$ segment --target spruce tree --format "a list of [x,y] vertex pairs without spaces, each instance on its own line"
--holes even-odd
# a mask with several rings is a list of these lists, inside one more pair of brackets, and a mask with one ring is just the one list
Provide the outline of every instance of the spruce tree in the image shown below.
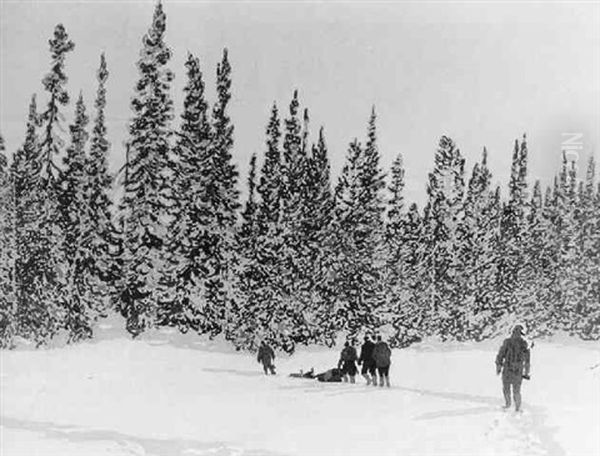
[[258,232],[257,213],[256,188],[256,155],[254,154],[250,158],[248,181],[248,196],[242,212],[242,221],[239,238],[239,245],[246,254],[247,258],[251,257],[255,251]]
[[16,322],[17,318],[15,277],[16,255],[15,206],[14,187],[5,153],[4,138],[0,134],[0,348],[8,348],[12,347],[16,329]]
[[331,178],[329,156],[323,128],[319,130],[318,142],[312,146],[312,151],[308,158],[308,184],[306,188],[305,206],[306,214],[303,230],[307,243],[308,271],[308,298],[313,305],[309,307],[307,315],[309,331],[309,342],[331,345],[334,339],[335,328],[330,324],[336,298],[335,285],[333,281],[333,257],[334,239],[333,226],[335,202],[331,184]]
[[86,162],[86,172],[87,176],[84,192],[87,198],[86,208],[89,212],[85,217],[90,225],[91,230],[89,267],[91,274],[91,285],[98,302],[100,313],[105,311],[107,297],[115,294],[115,283],[117,279],[117,265],[114,257],[118,244],[117,233],[112,221],[112,202],[111,195],[113,180],[109,170],[108,161],[110,146],[107,136],[105,113],[106,105],[106,85],[109,75],[105,55],[101,54],[99,67],[96,74],[98,84],[95,102],[95,114],[90,141],[90,152]]
[[198,58],[189,53],[186,63],[187,81],[184,91],[184,105],[176,143],[173,149],[175,173],[173,177],[174,183],[174,203],[171,209],[171,218],[168,241],[167,258],[167,267],[162,278],[164,291],[162,295],[158,318],[158,324],[176,327],[183,332],[200,330],[202,305],[200,301],[202,294],[202,284],[207,275],[205,267],[207,259],[206,246],[213,213],[209,195],[209,187],[212,171],[210,144],[212,132],[207,103],[205,99],[205,87]]
[[560,180],[559,176],[555,176],[552,185],[547,187],[544,198],[543,215],[544,220],[547,224],[546,235],[546,254],[549,264],[547,279],[548,279],[545,301],[547,305],[547,310],[540,332],[554,332],[559,326],[560,319],[559,312],[560,291],[558,283],[560,277],[561,251],[561,199]]
[[406,221],[404,194],[405,178],[405,172],[402,157],[399,153],[392,163],[390,175],[391,179],[388,188],[387,215],[385,231],[385,244],[386,266],[385,270],[387,310],[390,314],[388,319],[392,321],[396,331],[395,339],[400,340],[410,324],[407,320],[408,314],[408,284],[406,272],[409,252],[406,243]]
[[575,176],[571,166],[568,162],[565,153],[563,153],[561,168],[558,174],[555,178],[551,201],[548,208],[548,218],[551,225],[549,230],[551,235],[549,244],[552,248],[551,253],[554,264],[555,275],[552,281],[549,320],[551,321],[553,330],[559,330],[572,331],[571,324],[574,318],[577,283],[575,279],[577,251],[575,208]]
[[564,153],[563,155],[563,169],[560,173],[565,175],[564,184],[561,190],[562,201],[561,208],[561,245],[560,270],[559,280],[557,285],[561,292],[559,302],[561,318],[561,329],[574,333],[579,307],[583,299],[584,291],[580,286],[580,276],[582,272],[579,268],[582,255],[580,239],[580,218],[578,213],[576,164],[574,161],[568,162]]
[[65,233],[61,230],[59,203],[61,171],[55,160],[64,152],[65,142],[61,135],[63,114],[60,108],[69,104],[69,96],[66,90],[67,77],[65,73],[65,56],[74,49],[74,44],[70,39],[63,25],[59,24],[55,27],[53,37],[49,42],[51,57],[51,68],[42,81],[49,98],[46,108],[39,116],[41,133],[38,145],[39,169],[35,178],[36,186],[34,190],[38,194],[34,197],[36,204],[31,204],[29,210],[35,210],[32,232],[34,239],[28,249],[31,255],[27,257],[27,268],[31,275],[31,283],[28,279],[29,292],[27,298],[35,309],[35,313],[29,313],[27,327],[32,328],[32,336],[38,344],[45,343],[63,327],[68,305],[67,300],[68,292],[66,278],[67,263],[62,249]]
[[160,298],[160,281],[164,266],[164,249],[167,235],[169,207],[172,196],[170,185],[171,163],[169,159],[172,113],[173,109],[169,91],[174,74],[166,67],[171,57],[171,52],[164,42],[166,27],[166,16],[160,2],[155,8],[151,26],[143,38],[141,56],[137,63],[139,78],[132,103],[133,116],[129,128],[127,171],[122,206],[125,212],[123,216],[123,245],[121,258],[123,282],[119,291],[118,309],[125,318],[127,329],[134,337],[155,324],[157,311],[157,302]]
[[63,151],[64,141],[60,134],[62,130],[61,121],[65,116],[60,112],[60,106],[66,106],[69,102],[69,96],[65,87],[68,80],[64,66],[67,53],[72,51],[75,45],[70,39],[63,25],[59,24],[55,27],[53,37],[49,42],[51,57],[51,69],[43,79],[43,85],[49,96],[49,100],[46,109],[40,116],[43,132],[40,145],[42,164],[41,176],[46,185],[55,184],[61,171],[54,160]]
[[260,337],[268,338],[278,344],[280,339],[277,335],[284,323],[285,313],[277,310],[283,308],[283,299],[279,284],[281,279],[280,272],[281,252],[283,248],[283,218],[284,178],[283,159],[281,151],[281,123],[277,107],[273,104],[268,124],[266,128],[266,150],[260,173],[260,177],[256,190],[258,195],[257,222],[258,234],[256,252],[260,267],[256,271],[257,277],[253,292],[252,307],[247,307],[251,316],[250,321],[255,321],[256,333],[246,335],[246,344],[250,347],[257,345]]
[[594,227],[589,242],[590,249],[588,253],[591,257],[591,267],[592,273],[590,277],[588,307],[589,311],[586,316],[585,322],[582,326],[580,333],[585,339],[600,340],[600,183],[598,183],[594,199],[594,207],[593,216],[591,224]]
[[86,170],[86,149],[89,135],[86,129],[89,122],[83,98],[81,93],[76,103],[74,122],[70,127],[71,142],[67,150],[60,182],[61,186],[59,197],[60,225],[63,235],[62,253],[65,259],[65,279],[67,284],[65,329],[69,332],[69,341],[73,342],[92,337],[92,324],[94,320],[94,301],[93,290],[89,287],[92,277],[88,266],[92,253],[89,249],[92,238],[92,229],[89,217],[93,215],[88,208],[89,203],[86,188],[88,178]]
[[47,341],[57,330],[63,316],[63,310],[53,295],[54,290],[44,280],[47,274],[54,269],[46,270],[55,263],[43,260],[49,258],[49,247],[45,236],[46,232],[40,229],[48,202],[41,177],[42,157],[40,153],[38,131],[40,120],[37,110],[36,96],[31,97],[24,144],[14,155],[11,170],[15,200],[15,229],[17,254],[15,269],[15,279],[17,306],[17,326],[19,335],[40,345]]
[[542,193],[540,181],[536,180],[533,188],[531,200],[529,205],[530,211],[527,217],[527,229],[524,241],[525,251],[525,262],[523,266],[525,273],[524,289],[530,294],[531,298],[528,305],[523,309],[522,319],[527,325],[532,334],[539,335],[547,334],[551,332],[548,326],[553,297],[551,291],[553,287],[553,279],[557,266],[552,254],[552,228],[548,218]]
[[258,202],[256,198],[256,187],[257,183],[256,170],[256,155],[252,154],[250,161],[248,180],[248,196],[242,212],[242,222],[237,235],[237,243],[241,257],[238,284],[242,297],[237,304],[235,319],[235,328],[233,336],[235,345],[251,347],[253,343],[253,335],[257,329],[258,315],[261,305],[261,261],[259,247]]
[[39,123],[35,94],[31,99],[26,130],[26,138],[24,144],[14,154],[11,166],[11,176],[14,188],[15,206],[15,232],[16,254],[15,277],[15,289],[17,305],[17,324],[20,334],[26,337],[29,336],[29,328],[26,321],[21,321],[22,317],[26,317],[29,313],[27,306],[34,306],[34,301],[28,297],[32,290],[33,279],[36,272],[25,266],[30,264],[33,249],[30,240],[35,235],[32,229],[35,211],[31,204],[38,193],[36,189],[40,166],[37,130]]
[[340,329],[347,329],[352,336],[361,331],[373,330],[379,325],[380,313],[383,309],[384,295],[383,277],[385,262],[383,247],[384,225],[383,215],[384,207],[384,198],[382,192],[384,188],[384,176],[380,168],[376,134],[376,116],[374,109],[369,120],[366,143],[364,147],[356,140],[350,144],[347,160],[336,189],[336,219],[334,228],[337,233],[334,247],[337,254],[335,269],[339,294],[336,316],[336,323]]
[[307,148],[303,147],[307,133],[302,130],[307,127],[307,114],[304,115],[304,124],[301,119],[298,92],[294,91],[293,97],[289,108],[289,115],[284,122],[282,166],[281,231],[282,239],[280,257],[276,279],[276,286],[280,293],[281,301],[274,314],[279,326],[277,343],[287,351],[293,351],[296,342],[304,342],[311,337],[311,321],[306,317],[310,314],[311,298],[310,282],[308,270],[308,241],[305,230],[307,226],[307,195],[309,179]]
[[499,234],[499,226],[497,216],[497,198],[491,187],[491,173],[487,164],[487,151],[484,147],[482,161],[474,166],[468,185],[462,209],[463,215],[459,223],[457,237],[457,254],[452,269],[459,272],[455,275],[458,287],[455,296],[457,300],[455,303],[456,309],[464,323],[456,335],[460,338],[479,339],[489,335],[492,327],[496,297],[495,291],[497,270],[496,245]]
[[227,337],[231,336],[230,326],[234,325],[231,310],[235,307],[236,293],[234,286],[237,268],[235,238],[239,193],[237,186],[238,171],[232,160],[233,136],[234,128],[228,113],[228,109],[231,98],[231,67],[229,62],[227,49],[224,49],[221,62],[217,65],[216,80],[217,100],[213,107],[211,119],[212,133],[209,149],[211,157],[209,167],[207,185],[207,199],[210,215],[206,231],[204,250],[206,260],[204,264],[205,272],[204,283],[196,291],[203,305],[203,313],[202,331],[215,335],[223,331]]
[[401,306],[392,323],[396,331],[396,336],[392,342],[396,345],[403,346],[420,341],[425,334],[429,325],[427,320],[429,316],[428,307],[429,298],[427,282],[423,281],[423,277],[427,277],[427,254],[426,231],[423,218],[420,213],[416,203],[412,203],[402,218],[402,234],[401,257],[404,261],[403,266],[404,279]]
[[600,315],[600,218],[598,211],[598,198],[600,194],[595,192],[596,166],[594,156],[590,155],[586,171],[586,176],[581,188],[579,198],[579,211],[580,243],[581,253],[577,270],[579,271],[579,285],[584,292],[578,305],[576,321],[576,331],[582,338],[596,339],[600,338],[600,331],[598,327]]
[[281,216],[281,204],[283,188],[282,163],[282,159],[280,150],[281,126],[277,106],[273,104],[269,121],[266,131],[266,150],[257,191],[260,196],[259,214],[258,218],[262,235],[271,232],[271,238],[279,223]]
[[523,285],[524,278],[522,269],[525,262],[525,248],[524,241],[526,233],[526,218],[528,210],[527,189],[527,144],[525,134],[520,144],[515,140],[512,162],[511,175],[509,185],[509,199],[503,210],[501,225],[501,237],[502,249],[504,253],[500,261],[499,270],[499,284],[502,306],[509,315],[519,316],[521,312],[521,305],[527,307],[526,301],[530,298],[524,290]]
[[427,264],[428,276],[423,278],[428,285],[429,316],[428,321],[431,326],[430,331],[437,332],[443,337],[452,337],[463,331],[464,321],[461,315],[462,311],[457,301],[458,285],[456,278],[461,272],[456,262],[458,228],[460,221],[460,215],[464,192],[464,168],[465,160],[453,141],[446,136],[442,136],[435,157],[434,169],[429,175],[427,190],[428,200],[425,210],[425,219],[427,251]]

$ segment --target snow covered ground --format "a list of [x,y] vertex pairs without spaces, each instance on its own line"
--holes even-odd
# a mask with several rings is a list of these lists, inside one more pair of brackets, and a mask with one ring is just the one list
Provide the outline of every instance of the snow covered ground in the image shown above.
[[253,356],[193,338],[153,335],[134,342],[122,336],[58,349],[1,351],[1,456],[93,456],[148,455],[181,456],[208,455],[228,456],[273,455],[587,455],[600,455],[600,345],[569,340],[536,343],[532,356],[532,381],[523,383],[524,414],[501,411],[501,385],[494,369],[494,356],[500,340],[478,344],[447,344],[425,343],[394,352],[390,389],[367,387],[361,379],[358,384],[326,384],[287,377],[288,373],[313,367],[319,372],[333,366],[338,358],[337,350],[307,348],[292,356],[280,355],[277,360],[278,376],[265,377]]

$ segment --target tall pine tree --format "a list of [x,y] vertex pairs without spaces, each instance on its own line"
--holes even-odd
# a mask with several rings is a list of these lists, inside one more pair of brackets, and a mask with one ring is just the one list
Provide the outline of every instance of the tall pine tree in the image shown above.
[[212,133],[209,148],[210,159],[206,186],[209,217],[204,236],[205,274],[201,285],[195,289],[203,307],[201,329],[213,335],[224,332],[227,337],[231,336],[230,326],[234,326],[233,310],[236,306],[235,273],[238,268],[235,239],[239,193],[237,186],[238,172],[232,160],[232,152],[234,141],[234,129],[228,111],[229,103],[231,99],[231,67],[229,62],[227,49],[224,49],[221,62],[217,65],[216,80],[217,100],[213,107],[211,119]]
[[526,218],[528,211],[527,177],[527,162],[528,158],[525,134],[520,144],[515,140],[509,186],[509,200],[504,204],[501,223],[501,241],[503,254],[499,264],[499,286],[501,305],[510,316],[517,317],[522,313],[521,306],[527,307],[526,302],[530,297],[524,289],[523,283],[525,280],[523,266],[525,262],[525,246],[524,241],[526,234]]
[[89,267],[91,274],[91,286],[98,302],[98,310],[103,314],[107,305],[107,298],[115,293],[115,283],[117,279],[117,265],[115,259],[118,242],[116,230],[112,220],[112,200],[111,195],[113,180],[109,170],[108,160],[110,149],[110,144],[107,138],[106,115],[106,85],[109,74],[105,56],[103,53],[100,57],[100,64],[96,74],[98,84],[95,102],[95,114],[90,141],[90,152],[86,162],[86,173],[87,177],[84,190],[87,200],[86,208],[89,212],[85,217],[89,225],[90,232]]
[[126,328],[134,337],[155,324],[160,290],[159,286],[164,267],[170,200],[172,196],[170,185],[171,162],[169,158],[171,129],[170,124],[174,113],[169,91],[174,74],[166,67],[171,57],[171,52],[164,42],[166,27],[166,17],[161,2],[155,8],[151,26],[143,38],[141,56],[137,63],[139,78],[135,88],[136,92],[132,102],[133,118],[129,127],[128,155],[125,185],[122,206],[125,211],[123,218],[123,244],[121,261],[123,280],[119,292],[118,309],[126,319]]
[[258,263],[254,288],[248,302],[251,304],[250,311],[256,329],[255,336],[248,334],[246,338],[247,344],[251,347],[259,343],[258,339],[262,337],[270,339],[279,344],[280,339],[277,335],[285,320],[285,314],[277,310],[283,308],[283,299],[279,283],[281,279],[280,272],[281,253],[283,248],[283,228],[282,221],[283,217],[284,179],[283,157],[281,151],[281,123],[277,106],[273,104],[268,124],[266,128],[266,148],[258,184],[256,190],[259,197],[257,212],[257,225],[258,233],[256,251]]
[[63,128],[61,122],[64,116],[60,109],[69,103],[69,96],[66,90],[67,77],[65,73],[65,56],[74,49],[74,44],[70,39],[63,25],[59,24],[55,27],[53,37],[49,42],[51,57],[51,68],[42,81],[49,98],[46,108],[40,115],[41,131],[39,146],[39,180],[36,175],[35,200],[39,203],[30,207],[36,211],[32,229],[35,239],[28,248],[31,254],[27,259],[31,280],[27,298],[36,309],[29,320],[29,326],[33,331],[33,336],[38,344],[46,342],[63,327],[68,306],[67,299],[68,292],[66,278],[67,265],[62,248],[65,234],[61,228],[59,204],[61,170],[55,161],[64,151],[65,142],[61,135]]
[[370,331],[379,326],[380,312],[384,303],[384,295],[383,278],[385,259],[383,248],[384,222],[383,218],[384,206],[384,177],[379,165],[379,153],[376,134],[376,116],[373,108],[369,121],[365,147],[356,140],[350,144],[347,160],[336,189],[335,251],[337,252],[335,271],[339,297],[336,314],[336,325],[341,329],[347,329],[352,337],[361,331]]
[[187,83],[184,89],[184,103],[180,126],[174,150],[174,204],[171,209],[172,215],[169,232],[167,255],[168,265],[162,278],[165,292],[162,296],[158,319],[159,324],[177,327],[181,331],[200,330],[202,307],[196,285],[201,285],[207,274],[206,267],[207,231],[210,226],[213,213],[208,194],[211,175],[211,168],[210,142],[212,133],[199,58],[189,54],[185,65],[187,70]]
[[458,286],[455,296],[457,300],[454,305],[463,322],[461,329],[456,335],[460,338],[479,339],[488,334],[493,326],[494,311],[497,298],[495,289],[497,270],[496,245],[499,235],[499,221],[497,217],[496,195],[491,188],[491,173],[487,164],[487,151],[484,147],[482,161],[474,166],[467,188],[462,210],[463,216],[459,223],[457,241],[457,256],[452,268],[461,272],[455,275]]
[[61,187],[59,195],[60,226],[63,233],[62,252],[64,256],[65,276],[67,286],[65,298],[66,314],[65,327],[69,333],[69,342],[92,337],[92,329],[94,300],[93,291],[90,287],[91,277],[88,264],[92,256],[89,249],[92,238],[91,223],[88,217],[92,215],[88,209],[88,199],[85,191],[88,177],[86,171],[86,148],[89,135],[86,129],[89,122],[83,98],[81,93],[76,103],[74,122],[70,127],[71,142],[66,155],[60,181]]
[[463,330],[464,320],[460,317],[461,311],[457,304],[458,284],[456,280],[460,270],[455,260],[456,256],[458,229],[464,193],[464,167],[465,161],[456,145],[450,138],[443,136],[436,152],[434,169],[430,174],[427,188],[428,200],[425,210],[425,221],[427,249],[427,265],[428,275],[424,280],[428,283],[429,321],[432,330],[436,331],[444,337],[452,337]]
[[17,309],[15,279],[16,253],[15,207],[15,198],[13,182],[5,153],[4,139],[0,134],[0,348],[12,347],[16,331]]

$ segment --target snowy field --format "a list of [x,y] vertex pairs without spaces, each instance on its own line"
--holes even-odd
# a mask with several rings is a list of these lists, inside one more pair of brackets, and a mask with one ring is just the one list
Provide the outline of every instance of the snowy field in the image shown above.
[[279,355],[277,360],[278,376],[265,377],[252,354],[231,351],[223,345],[198,341],[198,337],[178,337],[156,334],[134,342],[122,336],[68,347],[34,351],[26,349],[1,353],[1,456],[84,456],[159,455],[163,456],[338,455],[587,455],[600,455],[600,345],[572,340],[537,342],[532,353],[532,381],[523,383],[524,413],[502,412],[501,384],[495,373],[494,358],[499,341],[465,345],[425,343],[394,352],[390,389],[367,387],[362,379],[356,384],[327,384],[287,377],[289,373],[314,367],[317,372],[333,366],[338,359],[338,350],[303,349],[293,356]]

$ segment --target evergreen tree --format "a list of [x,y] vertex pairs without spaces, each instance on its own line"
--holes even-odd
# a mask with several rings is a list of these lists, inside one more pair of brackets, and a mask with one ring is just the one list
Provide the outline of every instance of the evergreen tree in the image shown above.
[[523,266],[525,273],[524,289],[530,294],[531,299],[523,310],[522,320],[526,323],[529,330],[534,334],[548,334],[549,312],[551,308],[553,296],[551,292],[555,273],[557,265],[553,256],[553,250],[552,227],[547,216],[549,208],[543,206],[548,204],[552,196],[547,196],[545,204],[543,198],[540,183],[538,179],[534,185],[530,206],[530,211],[527,218],[527,230],[525,240],[525,262]]
[[400,153],[391,164],[391,180],[388,189],[389,193],[385,236],[386,270],[385,278],[386,282],[387,314],[384,320],[392,326],[394,333],[391,341],[393,345],[404,346],[420,339],[421,329],[424,317],[423,310],[421,303],[423,298],[419,280],[423,272],[422,256],[423,257],[422,221],[416,204],[412,204],[406,210],[404,193],[405,181],[405,171]]
[[31,232],[33,210],[32,209],[33,196],[38,194],[36,176],[39,176],[39,164],[37,128],[39,124],[35,94],[31,99],[26,130],[26,138],[23,146],[17,150],[13,156],[11,167],[11,177],[14,189],[15,207],[15,241],[16,257],[15,272],[16,324],[19,328],[19,333],[25,336],[29,332],[26,323],[22,318],[29,314],[27,306],[34,304],[28,295],[32,290],[27,284],[32,284],[35,272],[24,267],[29,261],[33,250],[29,241],[34,234]]
[[399,153],[392,163],[391,170],[391,182],[388,189],[390,196],[388,201],[387,222],[387,229],[386,238],[389,243],[390,238],[394,238],[396,233],[403,234],[399,230],[401,227],[401,222],[405,207],[404,195],[405,179],[405,168],[404,170],[402,155]]
[[250,162],[248,180],[248,196],[242,214],[242,221],[237,238],[237,244],[242,257],[240,275],[238,280],[239,288],[243,298],[239,304],[236,316],[236,328],[234,332],[234,343],[238,346],[253,346],[253,334],[257,330],[258,312],[261,305],[261,263],[259,253],[259,243],[258,202],[256,198],[256,155],[252,154]]
[[40,120],[37,110],[36,97],[32,96],[30,104],[24,144],[14,155],[11,170],[15,201],[15,231],[17,252],[15,270],[15,279],[17,306],[17,318],[16,325],[20,336],[33,341],[38,345],[43,344],[56,332],[62,319],[63,309],[55,299],[54,289],[45,278],[54,271],[55,257],[50,257],[52,245],[48,241],[46,237],[47,232],[39,228],[46,215],[45,211],[48,204],[47,193],[41,179],[42,159],[39,143],[38,131]]
[[239,193],[237,186],[238,171],[232,160],[233,138],[234,128],[228,113],[228,107],[231,96],[231,67],[229,62],[227,49],[224,49],[221,62],[217,66],[216,82],[217,86],[217,100],[212,109],[212,135],[209,148],[210,152],[209,177],[207,183],[207,196],[210,213],[204,245],[205,262],[204,266],[206,272],[202,286],[197,291],[204,306],[202,311],[203,317],[202,330],[214,335],[224,331],[227,337],[231,337],[229,326],[234,325],[232,311],[236,304],[235,276],[238,269],[235,255],[236,249],[235,238]]
[[211,128],[207,104],[204,93],[205,89],[199,59],[189,53],[186,63],[187,75],[187,83],[184,89],[184,108],[181,117],[181,123],[174,149],[175,165],[174,186],[176,198],[171,209],[172,217],[169,232],[168,267],[163,278],[165,292],[162,297],[158,320],[158,324],[178,327],[181,332],[186,332],[190,329],[200,331],[201,311],[200,295],[195,290],[196,284],[201,284],[206,277],[206,246],[213,213],[209,198],[209,186],[212,175],[210,148]]
[[524,240],[526,235],[526,219],[528,208],[526,174],[527,176],[527,143],[524,135],[520,145],[517,140],[515,142],[509,187],[509,201],[504,205],[501,224],[501,239],[503,254],[499,266],[499,284],[502,306],[508,314],[519,315],[521,311],[520,307],[530,298],[524,290],[523,283],[526,279],[523,275],[523,270],[525,250]]
[[309,342],[323,343],[329,345],[333,344],[335,329],[330,323],[333,314],[336,297],[335,286],[333,282],[333,255],[334,239],[333,226],[335,202],[331,184],[330,165],[324,131],[321,126],[317,143],[313,146],[307,162],[308,170],[308,183],[306,187],[305,208],[305,223],[303,230],[307,245],[308,298],[313,305],[309,307],[306,317],[309,329]]
[[75,48],[62,24],[55,26],[53,38],[49,42],[51,57],[51,68],[42,81],[49,98],[45,111],[39,116],[41,131],[40,141],[35,143],[40,150],[35,154],[39,157],[39,169],[33,179],[37,185],[31,192],[37,192],[26,211],[35,211],[31,218],[32,225],[30,244],[27,248],[30,254],[26,257],[28,274],[27,284],[28,290],[26,297],[29,301],[28,305],[35,308],[25,317],[28,321],[25,326],[31,330],[31,337],[39,344],[45,343],[62,328],[65,319],[67,304],[66,262],[62,249],[65,233],[61,230],[59,204],[61,171],[54,159],[63,153],[65,143],[61,135],[63,128],[60,121],[65,117],[59,109],[69,103],[69,96],[65,87],[67,80],[64,67],[67,54]]
[[591,226],[594,226],[589,243],[589,250],[585,253],[590,255],[591,270],[589,290],[588,294],[587,309],[582,309],[582,314],[585,310],[589,310],[586,316],[586,321],[580,332],[583,338],[596,340],[600,339],[600,242],[600,182],[597,186],[594,202],[594,208]]
[[281,291],[279,287],[281,254],[283,247],[283,232],[282,219],[284,191],[284,180],[283,157],[280,149],[281,131],[281,124],[277,107],[274,103],[266,130],[266,148],[265,155],[261,169],[259,182],[256,190],[259,197],[257,212],[257,225],[258,233],[256,251],[259,266],[256,271],[256,279],[253,291],[254,297],[248,298],[251,305],[246,308],[251,318],[245,318],[249,323],[248,328],[256,327],[256,333],[251,335],[250,330],[246,336],[246,344],[250,347],[254,347],[259,341],[260,337],[267,338],[279,343],[277,333],[282,326],[285,313],[277,310],[283,308]]
[[409,292],[408,278],[406,272],[410,252],[406,243],[406,218],[404,197],[405,171],[400,153],[391,164],[391,180],[388,190],[389,196],[387,206],[387,216],[385,234],[386,271],[385,277],[386,283],[387,310],[392,314],[387,318],[392,321],[397,332],[395,339],[400,340],[404,337],[401,333],[403,329],[407,329],[410,324],[406,320],[409,315],[404,311],[408,310]]
[[281,204],[283,188],[282,163],[282,159],[280,149],[280,140],[281,136],[280,121],[277,107],[274,103],[266,132],[267,137],[265,157],[263,165],[261,169],[261,175],[257,190],[260,197],[259,214],[258,218],[262,234],[270,233],[270,237],[274,237],[275,231],[280,221],[281,213]]
[[251,257],[256,247],[256,242],[258,233],[257,212],[256,189],[256,155],[253,154],[250,160],[248,182],[248,196],[242,214],[242,223],[239,238],[239,244],[244,252],[247,252],[246,257]]
[[392,323],[396,333],[393,343],[399,346],[404,346],[420,340],[427,331],[429,314],[427,305],[429,301],[427,282],[423,281],[423,277],[427,277],[427,253],[426,232],[423,218],[416,204],[412,203],[409,207],[407,212],[402,218],[402,240],[400,257],[403,261],[403,271],[404,279],[401,305]]
[[546,254],[549,265],[547,272],[547,286],[544,300],[547,306],[546,313],[541,322],[540,332],[553,332],[557,329],[560,319],[558,315],[559,294],[558,283],[560,275],[561,251],[561,220],[560,213],[561,201],[560,180],[558,176],[555,176],[552,186],[547,187],[544,198],[543,217],[546,224]]
[[293,351],[296,343],[306,341],[311,338],[312,326],[310,319],[310,311],[312,300],[310,285],[310,275],[308,270],[309,248],[305,230],[307,226],[307,203],[309,180],[309,169],[306,143],[307,131],[308,117],[306,112],[303,123],[300,117],[300,106],[298,98],[298,92],[294,91],[289,110],[289,114],[284,123],[283,149],[281,164],[281,180],[280,219],[281,239],[279,257],[273,285],[278,293],[275,311],[268,326],[272,328],[275,320],[277,327],[276,333],[278,338],[275,343],[287,351]]
[[5,153],[4,138],[0,134],[0,348],[8,348],[12,346],[16,330],[16,319],[15,270],[16,254],[15,209],[14,188]]
[[575,199],[576,177],[566,158],[567,154],[563,153],[561,169],[555,178],[551,199],[548,204],[547,215],[550,224],[549,229],[550,236],[551,256],[553,263],[554,276],[552,282],[549,313],[548,317],[552,326],[552,331],[556,329],[570,331],[574,315],[577,284],[575,277],[576,273],[574,269],[576,265],[577,250],[575,210]]
[[72,51],[75,45],[70,39],[63,25],[59,23],[55,28],[53,37],[49,42],[51,57],[51,69],[43,79],[43,85],[49,96],[49,101],[46,109],[41,115],[43,134],[40,145],[42,164],[41,177],[47,185],[54,184],[59,177],[60,171],[54,160],[56,156],[60,155],[64,146],[64,141],[60,135],[62,128],[60,122],[64,117],[60,110],[60,106],[66,106],[69,102],[69,96],[65,87],[68,80],[64,68],[67,53]]
[[88,177],[86,171],[86,154],[85,150],[89,136],[86,130],[89,121],[81,93],[76,103],[74,122],[70,127],[71,143],[67,150],[67,154],[64,160],[64,166],[61,176],[61,187],[59,195],[60,227],[64,234],[62,240],[62,252],[64,256],[65,274],[65,279],[67,286],[65,299],[66,311],[65,329],[69,332],[69,342],[92,337],[92,331],[94,300],[93,291],[90,287],[90,280],[89,261],[92,255],[89,249],[92,238],[91,221],[87,218],[91,215],[88,206],[88,198],[86,192],[86,186]]
[[590,155],[586,172],[586,176],[579,193],[579,218],[578,222],[580,229],[580,255],[577,270],[579,274],[579,284],[583,292],[577,310],[576,329],[578,334],[584,338],[596,339],[600,338],[600,330],[598,329],[600,321],[600,219],[598,209],[598,201],[600,194],[594,191],[596,169],[594,157]]
[[355,140],[350,146],[346,163],[336,189],[336,218],[334,229],[337,234],[334,249],[337,254],[335,269],[339,298],[336,316],[336,324],[341,329],[348,329],[352,336],[362,330],[374,330],[379,324],[379,316],[384,300],[383,276],[385,259],[383,249],[384,223],[383,219],[384,203],[382,192],[384,188],[384,177],[379,166],[379,154],[376,138],[376,117],[374,109],[369,120],[367,140],[364,147]]
[[457,303],[458,283],[456,279],[462,273],[456,261],[458,228],[461,221],[460,216],[464,193],[464,167],[465,161],[458,149],[450,138],[443,136],[436,152],[434,169],[430,174],[427,188],[428,200],[425,210],[425,218],[427,250],[427,269],[429,273],[427,279],[429,294],[429,316],[428,321],[431,326],[431,330],[439,332],[443,337],[452,337],[463,331],[465,323],[462,310]]
[[457,241],[457,256],[453,268],[461,272],[455,276],[458,284],[456,308],[465,324],[456,335],[461,338],[481,339],[493,324],[497,262],[495,244],[499,234],[499,226],[496,216],[496,196],[491,189],[491,173],[487,165],[487,151],[484,147],[482,161],[474,166],[468,185],[462,211],[463,215],[459,223]]
[[140,75],[132,103],[133,117],[129,127],[129,135],[126,177],[122,206],[125,211],[123,218],[123,245],[121,258],[123,281],[119,294],[118,309],[126,319],[126,328],[134,337],[156,323],[157,302],[160,298],[159,284],[164,266],[164,246],[167,236],[169,206],[172,195],[169,176],[171,164],[169,159],[172,113],[173,109],[169,91],[173,75],[167,67],[171,52],[164,42],[166,27],[166,16],[160,2],[155,9],[151,26],[142,41],[143,48],[137,66]]
[[578,308],[583,299],[584,291],[580,286],[580,276],[582,272],[579,268],[581,255],[580,232],[580,221],[578,212],[576,163],[573,161],[569,163],[566,158],[566,154],[563,153],[563,168],[561,172],[561,198],[562,204],[558,205],[561,209],[560,218],[561,251],[560,260],[560,273],[557,285],[560,292],[558,304],[560,308],[560,328],[573,333],[575,323],[576,324]]
[[[104,301],[106,297],[115,293],[115,282],[118,276],[116,262],[114,257],[118,243],[116,230],[112,222],[112,203],[111,194],[113,179],[109,171],[108,160],[110,144],[107,138],[107,132],[105,116],[106,102],[106,85],[109,74],[104,53],[100,58],[100,64],[96,75],[98,83],[95,104],[96,109],[90,141],[90,153],[86,161],[86,172],[87,176],[84,192],[87,198],[86,208],[88,213],[85,217],[90,226],[91,237],[90,244],[89,269],[91,273],[91,285],[98,301]],[[105,302],[98,306],[100,311],[104,312]]]

